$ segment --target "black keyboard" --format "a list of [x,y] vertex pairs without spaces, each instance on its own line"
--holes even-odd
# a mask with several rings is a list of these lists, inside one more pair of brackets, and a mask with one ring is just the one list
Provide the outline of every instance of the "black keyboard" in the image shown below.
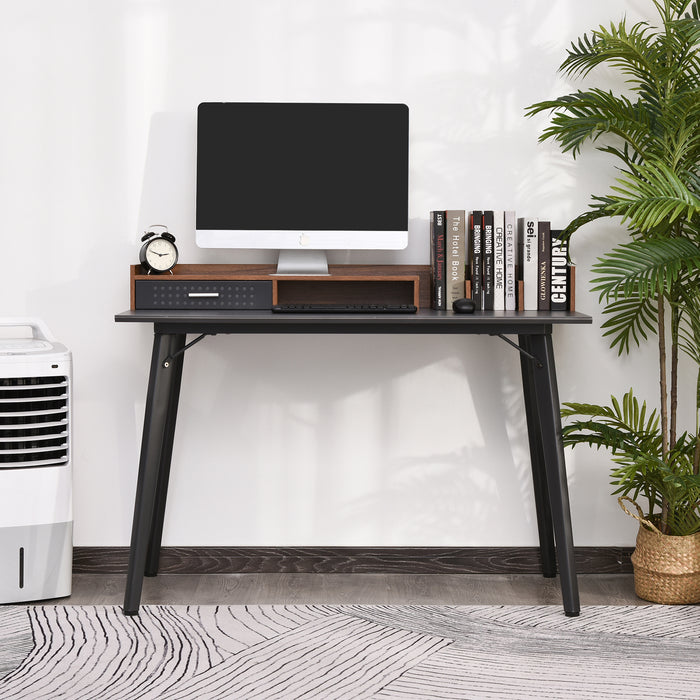
[[368,304],[364,303],[346,304],[315,304],[278,304],[272,306],[272,311],[278,313],[394,313],[416,313],[417,307],[412,304]]

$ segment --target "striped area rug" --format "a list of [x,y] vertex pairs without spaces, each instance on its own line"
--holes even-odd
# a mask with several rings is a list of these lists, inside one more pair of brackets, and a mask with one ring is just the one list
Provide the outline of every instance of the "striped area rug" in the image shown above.
[[5,700],[150,700],[267,699],[452,698],[675,698],[700,698],[700,606],[586,606],[578,618],[565,618],[559,606],[427,606],[305,605],[301,606],[142,606],[139,617],[125,617],[117,606],[7,606],[0,608],[0,699]]

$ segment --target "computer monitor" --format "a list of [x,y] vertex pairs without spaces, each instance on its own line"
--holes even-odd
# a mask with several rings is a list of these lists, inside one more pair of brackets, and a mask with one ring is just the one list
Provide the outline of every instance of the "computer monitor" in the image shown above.
[[327,274],[326,249],[403,249],[408,241],[408,108],[405,104],[311,103],[230,103],[203,103],[198,106],[197,133],[196,238],[198,247],[227,248],[279,249],[278,274]]

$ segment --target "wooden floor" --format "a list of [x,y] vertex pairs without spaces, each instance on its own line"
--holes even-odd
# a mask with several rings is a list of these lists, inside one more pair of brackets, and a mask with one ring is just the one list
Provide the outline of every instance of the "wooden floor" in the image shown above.
[[[352,604],[434,604],[457,605],[492,604],[562,604],[559,578],[546,579],[538,575],[466,574],[309,574],[164,574],[143,580],[142,604]],[[635,596],[632,574],[578,574],[581,605],[637,605],[646,603]],[[96,574],[74,574],[72,596],[40,603],[122,605],[126,575]]]

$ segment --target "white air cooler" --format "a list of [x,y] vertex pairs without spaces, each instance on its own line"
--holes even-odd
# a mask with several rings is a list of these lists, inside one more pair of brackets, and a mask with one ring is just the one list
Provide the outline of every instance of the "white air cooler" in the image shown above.
[[0,604],[68,596],[71,592],[72,554],[71,423],[71,355],[68,349],[57,342],[41,320],[30,318],[0,318],[0,327],[31,328],[33,337],[6,337],[6,330],[0,338]]

